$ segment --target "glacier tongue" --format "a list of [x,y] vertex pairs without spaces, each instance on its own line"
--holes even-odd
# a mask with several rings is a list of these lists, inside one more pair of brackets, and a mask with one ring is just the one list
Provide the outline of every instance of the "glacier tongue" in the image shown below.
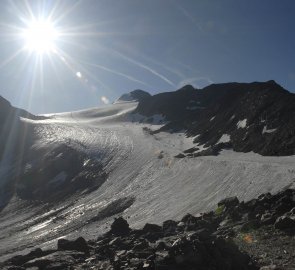
[[[108,177],[99,188],[91,192],[81,192],[54,204],[31,204],[14,196],[0,215],[0,260],[16,252],[25,252],[31,245],[50,248],[60,236],[74,237],[78,234],[90,239],[107,230],[115,214],[125,215],[132,227],[142,226],[146,223],[160,223],[168,219],[179,219],[187,213],[196,214],[203,211],[213,209],[218,201],[226,197],[236,195],[241,200],[248,200],[264,192],[275,192],[286,187],[295,187],[295,157],[264,157],[254,153],[237,153],[226,149],[218,156],[175,159],[175,155],[193,146],[193,138],[187,138],[184,133],[158,133],[153,135],[144,131],[143,127],[151,127],[149,123],[129,122],[130,114],[137,104],[131,103],[114,104],[102,109],[93,109],[70,113],[51,115],[51,119],[41,120],[23,120],[34,126],[37,136],[34,147],[44,148],[52,144],[65,144],[100,161]],[[65,175],[61,170],[53,181],[63,180]]]

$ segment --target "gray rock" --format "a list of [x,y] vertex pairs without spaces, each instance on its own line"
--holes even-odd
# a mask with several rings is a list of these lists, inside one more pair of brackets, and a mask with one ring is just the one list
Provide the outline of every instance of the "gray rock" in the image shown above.
[[65,239],[59,239],[58,242],[58,249],[61,250],[74,250],[83,252],[87,253],[89,252],[89,248],[87,243],[85,239],[82,237],[80,237],[73,241],[72,241]]
[[278,218],[277,219],[274,226],[275,226],[276,229],[280,229],[281,230],[295,228],[295,220],[291,219],[291,218],[286,216],[282,216]]
[[230,208],[235,206],[239,204],[239,201],[237,197],[228,197],[230,198],[226,198],[222,200],[218,203],[218,206],[224,205],[225,207]]

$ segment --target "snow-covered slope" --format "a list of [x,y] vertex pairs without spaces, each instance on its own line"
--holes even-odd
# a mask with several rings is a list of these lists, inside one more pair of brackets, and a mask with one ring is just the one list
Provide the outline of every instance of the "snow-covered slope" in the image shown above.
[[[295,186],[294,156],[286,157],[265,157],[252,153],[237,153],[230,150],[223,150],[220,155],[203,157],[177,159],[175,155],[193,146],[193,137],[187,138],[182,131],[174,134],[161,132],[154,134],[148,131],[161,127],[161,122],[141,123],[131,114],[138,104],[130,102],[111,105],[102,109],[91,109],[82,111],[51,115],[49,119],[41,120],[24,120],[34,131],[35,137],[31,149],[32,153],[41,153],[45,156],[59,145],[65,145],[77,153],[81,153],[86,164],[91,160],[98,161],[106,178],[102,183],[91,191],[80,189],[62,200],[33,203],[14,195],[0,214],[0,252],[2,260],[13,253],[26,252],[31,246],[51,247],[59,237],[73,237],[78,234],[88,238],[93,238],[106,230],[116,214],[124,215],[132,227],[139,227],[147,222],[158,223],[171,218],[178,219],[188,212],[194,214],[214,208],[218,201],[229,196],[236,195],[242,200],[247,200],[264,192],[275,192],[283,188]],[[61,170],[50,180],[54,183],[65,180],[65,170]],[[29,154],[25,163],[29,168],[36,165]],[[20,178],[18,186],[23,184]]]

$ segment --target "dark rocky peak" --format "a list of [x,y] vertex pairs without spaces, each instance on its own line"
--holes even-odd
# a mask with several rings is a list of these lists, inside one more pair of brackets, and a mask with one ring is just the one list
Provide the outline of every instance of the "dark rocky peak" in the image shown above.
[[273,80],[269,80],[271,81],[263,82],[241,83],[234,82],[217,84],[212,84],[208,86],[203,88],[204,94],[207,95],[213,94],[218,96],[234,92],[239,92],[239,94],[243,94],[251,92],[261,92],[270,91],[289,92],[283,88]]
[[195,91],[196,89],[191,85],[186,85],[184,86],[178,90],[176,91]]
[[180,89],[180,90],[173,92],[167,92],[154,95],[149,98],[139,102],[137,109],[134,111],[146,116],[151,116],[157,114],[161,114],[165,116],[169,120],[180,120],[187,116],[188,116],[187,107],[198,100],[198,91],[189,89],[184,91]]
[[130,93],[131,96],[135,99],[139,101],[143,99],[147,98],[151,96],[148,92],[138,89],[134,90],[131,92]]
[[128,93],[123,94],[121,97],[114,102],[115,103],[129,102],[134,101],[143,101],[143,100],[148,98],[152,96],[147,92],[139,89],[135,90],[134,90]]

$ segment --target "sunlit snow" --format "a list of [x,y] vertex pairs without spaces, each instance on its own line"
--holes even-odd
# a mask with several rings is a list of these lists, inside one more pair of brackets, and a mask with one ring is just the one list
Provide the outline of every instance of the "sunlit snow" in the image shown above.
[[237,128],[246,128],[247,124],[247,119],[244,119],[237,122]]

